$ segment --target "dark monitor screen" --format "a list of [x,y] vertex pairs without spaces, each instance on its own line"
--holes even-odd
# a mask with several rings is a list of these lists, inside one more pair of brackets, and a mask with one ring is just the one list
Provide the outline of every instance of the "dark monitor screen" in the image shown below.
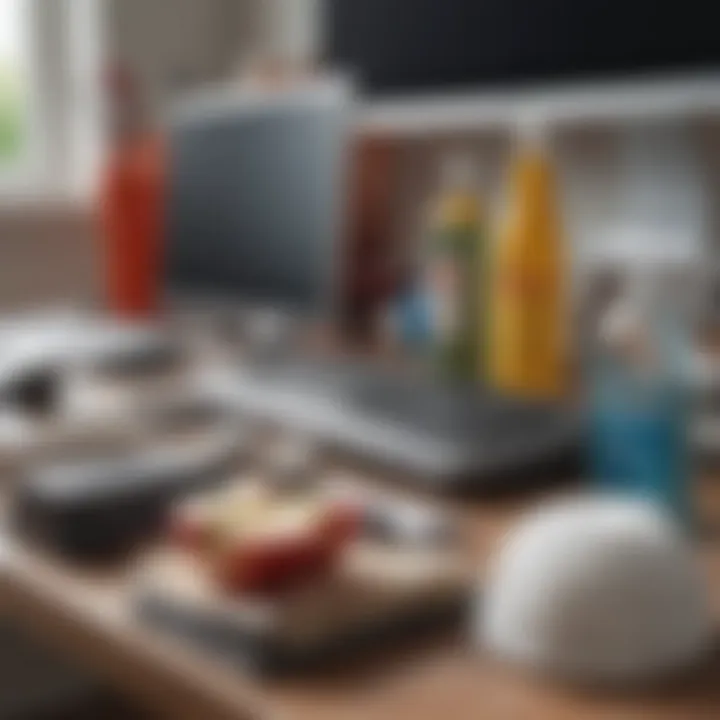
[[330,302],[335,272],[337,240],[343,214],[348,118],[348,94],[329,89],[325,91],[297,93],[270,98],[216,98],[187,102],[176,115],[171,133],[169,192],[166,228],[165,270],[169,293],[174,299],[274,307],[301,314],[322,314]]
[[326,0],[325,29],[327,59],[355,73],[359,85],[372,94],[427,91],[447,89],[499,88],[600,79],[717,69],[720,65],[720,52],[713,3],[702,0],[663,3],[656,0]]

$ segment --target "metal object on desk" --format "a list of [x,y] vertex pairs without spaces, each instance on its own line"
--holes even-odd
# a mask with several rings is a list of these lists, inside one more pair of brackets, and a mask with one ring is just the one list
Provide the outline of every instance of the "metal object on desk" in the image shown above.
[[421,548],[447,548],[457,543],[459,534],[456,526],[452,523],[451,519],[435,508],[417,503],[400,502],[384,499],[369,504],[366,512],[365,531],[369,538],[392,547]]
[[267,475],[267,481],[277,488],[289,491],[307,489],[308,486],[317,481],[321,470],[320,453],[316,443],[311,438],[295,433],[284,433],[267,447],[263,468]]
[[318,362],[289,360],[274,366],[259,368],[249,366],[216,373],[201,380],[205,391],[249,416],[270,421],[287,430],[303,433],[355,456],[398,471],[425,487],[440,491],[467,490],[493,492],[527,488],[550,477],[576,475],[580,465],[580,451],[585,429],[582,412],[564,405],[526,402],[482,391],[478,388],[449,386],[360,363],[324,360]]

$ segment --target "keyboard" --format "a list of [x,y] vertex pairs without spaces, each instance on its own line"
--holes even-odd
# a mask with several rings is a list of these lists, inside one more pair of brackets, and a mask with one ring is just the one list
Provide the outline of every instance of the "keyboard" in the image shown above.
[[237,376],[222,382],[220,391],[225,398],[234,398],[238,408],[249,414],[268,419],[295,431],[305,432],[357,454],[408,470],[413,476],[449,480],[470,475],[487,476],[503,468],[535,467],[563,453],[576,454],[582,435],[581,417],[575,410],[555,403],[540,403],[514,399],[474,387],[449,384],[360,362],[291,360],[256,368],[244,366]]

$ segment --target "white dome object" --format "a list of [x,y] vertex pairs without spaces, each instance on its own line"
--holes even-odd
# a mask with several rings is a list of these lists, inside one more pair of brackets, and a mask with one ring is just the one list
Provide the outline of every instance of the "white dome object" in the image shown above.
[[491,567],[484,597],[476,619],[479,638],[489,649],[508,660],[585,683],[646,683],[699,661],[710,648],[713,632],[707,597],[690,548],[677,527],[650,504],[606,498],[583,498],[553,502],[527,517],[507,539]]

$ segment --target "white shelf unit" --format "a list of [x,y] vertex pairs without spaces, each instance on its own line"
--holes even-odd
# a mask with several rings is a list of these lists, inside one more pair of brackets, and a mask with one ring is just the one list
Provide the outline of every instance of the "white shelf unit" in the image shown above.
[[[547,133],[559,144],[565,196],[566,227],[579,274],[602,264],[626,266],[643,257],[646,261],[658,255],[714,275],[720,238],[720,211],[715,210],[718,181],[712,179],[713,152],[698,144],[697,122],[720,120],[720,71],[607,82],[586,82],[554,88],[446,93],[361,101],[358,110],[358,133],[364,137],[383,138],[398,142],[411,154],[434,152],[438,160],[443,146],[456,147],[467,139],[469,148],[478,148],[473,139],[487,139],[490,156],[478,155],[479,166],[498,164],[498,147],[505,148],[520,120],[540,119]],[[566,136],[589,129],[599,130],[609,151],[602,161],[604,175],[584,156],[568,152],[563,142]],[[407,238],[417,236],[417,222],[405,220]],[[422,196],[418,191],[406,205],[412,209],[421,206]],[[405,179],[416,185],[418,179],[406,171]],[[697,288],[701,294],[705,280],[698,277]]]
[[424,135],[506,130],[513,127],[519,119],[528,114],[539,116],[550,126],[566,127],[580,124],[599,123],[613,124],[661,118],[684,118],[720,114],[720,73],[643,80],[587,83],[554,89],[467,93],[450,93],[409,97],[398,99],[368,101],[360,106],[360,129],[363,134],[383,136],[410,137]]

